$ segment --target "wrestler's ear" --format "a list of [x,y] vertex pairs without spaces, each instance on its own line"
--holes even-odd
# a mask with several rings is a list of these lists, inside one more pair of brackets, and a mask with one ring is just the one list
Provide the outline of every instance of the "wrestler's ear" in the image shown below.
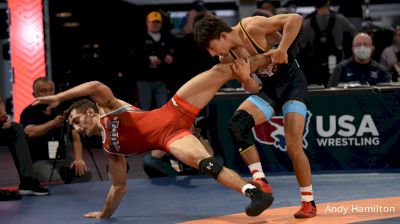
[[222,38],[223,39],[227,39],[227,32],[221,32],[220,35],[220,40]]

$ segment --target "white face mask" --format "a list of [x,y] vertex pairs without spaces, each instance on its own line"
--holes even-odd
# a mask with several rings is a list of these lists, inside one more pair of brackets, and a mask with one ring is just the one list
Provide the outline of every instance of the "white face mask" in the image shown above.
[[356,58],[364,60],[370,58],[372,50],[371,47],[363,46],[359,46],[354,48],[354,53],[355,57],[358,57]]

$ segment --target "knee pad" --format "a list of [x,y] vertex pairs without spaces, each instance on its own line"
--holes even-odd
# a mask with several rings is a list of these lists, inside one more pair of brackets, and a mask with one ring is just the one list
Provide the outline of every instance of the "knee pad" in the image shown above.
[[255,126],[255,122],[253,117],[247,112],[243,110],[239,110],[234,113],[229,123],[229,132],[234,142],[239,149],[239,152],[242,153],[246,150],[251,146],[254,145],[254,139],[251,133],[252,128]]
[[210,158],[206,158],[200,161],[199,166],[200,171],[201,171],[208,175],[209,176],[213,177],[216,180],[223,167],[222,163],[218,161],[215,157],[208,157]]

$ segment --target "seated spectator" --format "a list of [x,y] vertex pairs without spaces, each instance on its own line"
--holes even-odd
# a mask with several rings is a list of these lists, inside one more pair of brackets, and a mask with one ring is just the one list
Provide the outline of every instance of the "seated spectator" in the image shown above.
[[371,36],[366,33],[359,33],[354,37],[353,42],[352,50],[353,54],[352,58],[344,60],[338,64],[330,78],[328,83],[328,87],[336,87],[340,83],[348,83],[366,85],[375,85],[379,83],[388,82],[390,81],[390,77],[386,69],[380,64],[371,58],[372,52],[374,51],[374,47]]
[[11,152],[13,160],[18,172],[20,181],[18,194],[12,192],[6,191],[0,191],[0,201],[7,200],[13,200],[20,199],[22,195],[48,195],[49,191],[46,189],[41,187],[39,181],[34,177],[31,158],[29,152],[28,146],[23,129],[21,125],[12,121],[10,115],[6,114],[5,108],[2,99],[0,95],[0,145],[7,145]]
[[[87,168],[82,156],[82,145],[79,133],[73,130],[71,134],[72,147],[74,151],[73,160],[66,149],[67,144],[64,140],[64,135],[69,133],[63,133],[63,129],[65,120],[62,109],[47,109],[46,106],[34,106],[30,105],[23,110],[21,117],[21,123],[24,127],[24,130],[27,137],[33,163],[33,168],[37,178],[41,181],[64,181],[64,183],[90,181],[91,177],[91,173],[87,171]],[[42,77],[35,80],[33,84],[33,94],[35,97],[55,95],[54,82],[44,77]]]
[[387,70],[391,73],[392,77],[392,81],[398,81],[398,77],[400,76],[400,26],[397,26],[393,33],[393,43],[392,45],[385,48],[382,53],[380,59],[380,63],[387,68]]

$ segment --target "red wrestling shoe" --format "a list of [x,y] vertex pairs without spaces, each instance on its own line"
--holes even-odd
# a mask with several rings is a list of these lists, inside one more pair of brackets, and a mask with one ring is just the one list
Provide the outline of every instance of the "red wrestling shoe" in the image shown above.
[[271,194],[272,196],[272,187],[265,178],[258,178],[254,180],[250,180],[249,183],[253,185],[259,189],[263,192],[268,193],[266,194]]
[[307,202],[303,201],[302,200],[302,205],[299,211],[297,211],[294,215],[295,218],[309,218],[313,217],[317,215],[317,211],[316,206],[314,201]]

